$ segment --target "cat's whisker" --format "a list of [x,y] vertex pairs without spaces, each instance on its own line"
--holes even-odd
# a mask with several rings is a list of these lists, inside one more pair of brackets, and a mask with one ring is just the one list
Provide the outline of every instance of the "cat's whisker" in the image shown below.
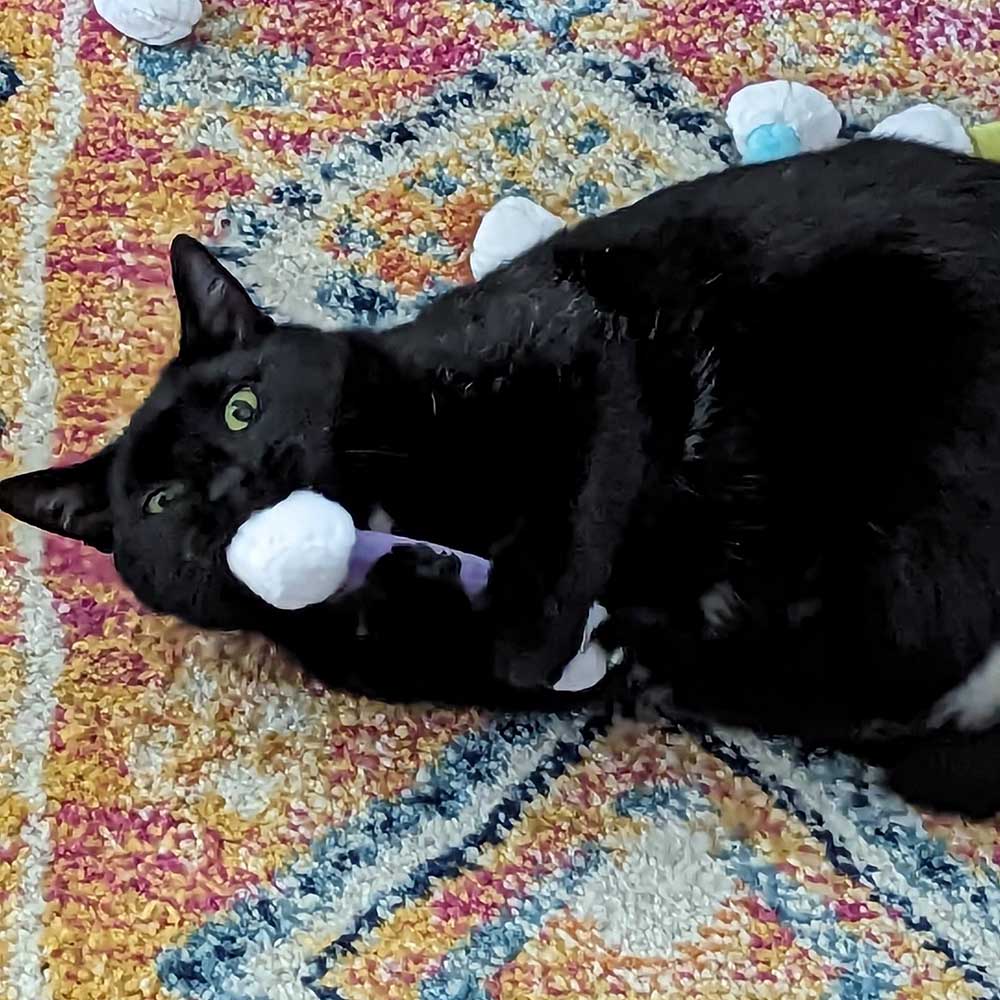
[[342,456],[349,455],[359,457],[382,457],[398,459],[407,459],[410,457],[408,453],[398,452],[376,449],[347,449],[340,452]]

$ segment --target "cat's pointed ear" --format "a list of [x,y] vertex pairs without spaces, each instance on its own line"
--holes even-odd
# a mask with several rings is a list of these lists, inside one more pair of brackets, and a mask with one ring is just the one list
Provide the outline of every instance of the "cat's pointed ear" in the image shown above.
[[80,540],[104,552],[112,552],[113,534],[108,485],[108,476],[115,447],[113,443],[93,457],[75,465],[48,469],[16,476],[0,482],[0,509],[17,519],[49,532]]
[[272,328],[273,322],[258,309],[242,286],[204,246],[190,236],[180,235],[173,240],[171,247],[171,263],[173,282],[181,317],[180,356],[188,358],[207,356],[249,343]]

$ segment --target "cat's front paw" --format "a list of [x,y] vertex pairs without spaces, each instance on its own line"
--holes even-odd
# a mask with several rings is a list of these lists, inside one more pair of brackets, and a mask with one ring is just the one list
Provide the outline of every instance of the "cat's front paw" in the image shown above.
[[461,564],[458,557],[449,553],[441,554],[426,544],[398,545],[377,561],[369,572],[364,585],[361,616],[363,629],[368,635],[394,644],[427,642],[435,646],[450,645],[449,639],[467,625],[471,610],[471,603],[461,584],[460,577]]
[[610,676],[606,694],[607,703],[616,717],[646,724],[657,724],[675,715],[676,707],[672,686],[640,663],[627,661],[621,664],[622,668]]
[[419,582],[444,583],[458,583],[461,567],[460,558],[452,553],[442,553],[423,543],[395,545],[371,567],[367,579],[369,584],[389,589],[397,587],[408,588]]
[[528,690],[540,690],[549,688],[553,670],[559,665],[554,663],[551,650],[544,646],[540,648],[526,648],[514,640],[501,639],[494,641],[493,648],[492,676],[498,681],[515,689]]

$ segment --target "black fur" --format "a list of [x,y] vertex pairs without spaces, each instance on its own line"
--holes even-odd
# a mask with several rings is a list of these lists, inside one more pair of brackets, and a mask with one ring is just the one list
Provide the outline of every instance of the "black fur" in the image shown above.
[[[887,754],[901,789],[915,799],[978,814],[1000,808],[999,731],[955,737],[921,730],[926,710],[980,662],[1000,632],[1000,239],[1000,166],[915,145],[862,140],[837,150],[714,175],[660,192],[631,207],[560,234],[485,280],[443,296],[414,322],[384,335],[273,327],[222,268],[191,240],[177,240],[172,255],[183,326],[181,351],[121,439],[84,466],[15,478],[0,486],[0,506],[23,520],[111,549],[121,574],[147,604],[204,626],[265,630],[331,683],[390,696],[512,701],[537,698],[573,651],[592,600],[612,611],[601,636],[652,670],[651,690],[669,690],[671,709],[863,745],[875,729],[916,733]],[[227,573],[223,548],[246,516],[304,485],[344,502],[362,525],[378,505],[390,512],[397,531],[493,557],[494,572],[485,602],[472,608],[440,569],[404,553],[391,555],[353,599],[285,614],[262,605]],[[260,418],[241,434],[228,431],[220,416],[230,391],[251,384],[261,400]],[[183,483],[184,493],[156,518],[142,512],[147,495],[165,483]],[[722,628],[706,625],[703,596],[722,583],[731,597]],[[954,782],[954,761],[961,759],[965,783]]]

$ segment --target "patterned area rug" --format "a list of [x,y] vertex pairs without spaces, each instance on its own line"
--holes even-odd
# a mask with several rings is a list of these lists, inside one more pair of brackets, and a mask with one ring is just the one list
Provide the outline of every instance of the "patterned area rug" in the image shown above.
[[[793,747],[740,734],[612,727],[582,716],[500,717],[361,702],[311,686],[264,645],[192,634],[139,608],[100,556],[5,522],[0,530],[0,986],[3,1000],[155,998],[306,1000],[455,1000],[598,997],[991,999],[1000,996],[1000,828],[924,817],[883,792],[865,769],[838,755],[803,760]],[[0,473],[88,454],[118,430],[175,348],[176,324],[165,264],[169,239],[180,230],[204,236],[277,314],[333,325],[350,319],[387,325],[448,285],[468,280],[467,249],[480,217],[501,193],[526,192],[571,222],[732,160],[719,103],[739,83],[781,74],[820,84],[844,110],[846,135],[923,96],[949,105],[971,122],[1000,106],[1000,27],[992,0],[492,0],[211,0],[194,42],[156,51],[123,40],[82,0],[0,0]],[[847,292],[859,309],[878,286]]]

